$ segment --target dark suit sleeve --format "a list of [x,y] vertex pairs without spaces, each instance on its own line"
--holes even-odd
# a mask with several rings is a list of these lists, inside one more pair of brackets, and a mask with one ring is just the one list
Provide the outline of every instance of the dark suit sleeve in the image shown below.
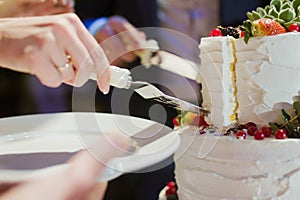
[[108,17],[114,15],[120,15],[125,17],[132,24],[137,27],[154,27],[158,26],[157,9],[157,5],[156,0],[75,0],[75,10],[81,19],[90,19],[102,17]]

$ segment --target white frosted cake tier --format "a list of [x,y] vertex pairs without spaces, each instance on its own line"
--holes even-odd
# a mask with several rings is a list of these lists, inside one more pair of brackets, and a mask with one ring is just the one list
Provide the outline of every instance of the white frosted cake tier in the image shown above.
[[185,131],[181,131],[180,135],[182,142],[180,149],[175,154],[175,161],[176,165],[175,172],[175,176],[178,188],[179,199],[184,200],[217,199],[297,199],[300,195],[300,140],[296,139],[287,139],[283,140],[267,139],[260,141],[252,139],[240,140],[230,136],[226,136],[200,135],[193,129],[185,127]]

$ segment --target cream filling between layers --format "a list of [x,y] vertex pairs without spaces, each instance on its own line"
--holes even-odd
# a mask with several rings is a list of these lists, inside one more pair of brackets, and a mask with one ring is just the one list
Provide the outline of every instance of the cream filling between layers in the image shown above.
[[203,98],[203,107],[204,107],[211,111],[210,122],[221,129],[229,126],[236,122],[237,118],[238,108],[238,104],[236,95],[237,93],[235,68],[237,59],[236,60],[235,53],[234,38],[229,36],[227,37],[204,38],[201,40],[200,49],[201,53],[200,54],[201,63],[200,72],[202,76],[203,80],[202,79],[203,88],[202,92]]

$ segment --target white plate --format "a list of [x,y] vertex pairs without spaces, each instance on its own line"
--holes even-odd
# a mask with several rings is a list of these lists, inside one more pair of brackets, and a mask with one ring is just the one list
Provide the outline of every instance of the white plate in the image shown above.
[[118,157],[109,162],[104,173],[100,179],[104,181],[112,180],[124,173],[132,172],[143,169],[160,162],[171,156],[179,146],[180,142],[179,136],[169,128],[152,121],[138,118],[120,115],[99,113],[89,113],[79,112],[73,113],[39,114],[5,118],[0,119],[0,181],[19,181],[28,179],[37,176],[52,173],[65,167],[65,161],[72,155],[79,150],[87,147],[101,135],[113,132],[120,132],[124,134],[131,135],[147,129],[154,124],[165,129],[169,129],[170,133],[159,139],[143,147],[136,153],[132,155],[123,157]]

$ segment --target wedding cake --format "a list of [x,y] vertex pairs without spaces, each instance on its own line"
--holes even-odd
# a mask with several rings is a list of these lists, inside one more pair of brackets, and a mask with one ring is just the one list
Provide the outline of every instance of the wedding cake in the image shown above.
[[[210,116],[206,119],[210,127],[195,123],[195,120],[186,120],[184,115],[177,129],[181,138],[181,145],[174,157],[175,163],[175,176],[178,187],[179,200],[225,199],[298,199],[300,194],[300,140],[291,137],[300,138],[300,103],[291,99],[300,91],[300,16],[300,0],[272,0],[269,6],[260,8],[248,14],[249,20],[245,21],[241,29],[226,28],[220,27],[212,31],[211,37],[202,38],[199,46],[201,62],[200,73],[203,79],[202,83],[203,107],[211,111]],[[193,126],[183,121],[191,122],[201,127]]]
[[231,36],[202,38],[200,45],[200,51],[201,65],[200,72],[204,80],[202,92],[203,98],[203,107],[210,110],[212,123],[216,126],[221,128],[229,126],[237,122],[244,123],[251,121],[261,125],[268,123],[271,119],[265,117],[268,112],[275,109],[281,109],[280,105],[287,106],[283,103],[292,103],[292,96],[296,95],[300,87],[300,33],[292,32],[273,36],[257,37],[252,37],[246,44],[242,38],[236,39]]

